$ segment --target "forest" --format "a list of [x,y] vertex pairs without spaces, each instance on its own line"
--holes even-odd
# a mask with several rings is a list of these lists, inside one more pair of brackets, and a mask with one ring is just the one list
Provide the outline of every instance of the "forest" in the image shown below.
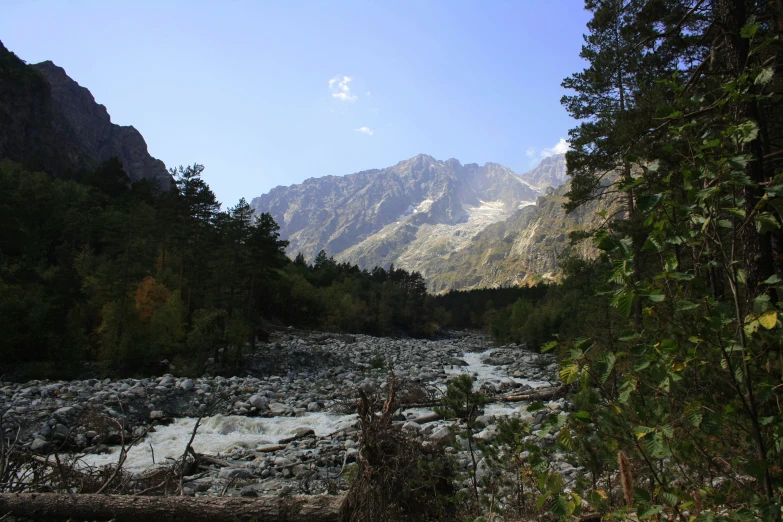
[[[117,162],[107,162],[94,172],[62,179],[6,161],[0,163],[0,327],[3,365],[27,378],[76,375],[83,360],[92,361],[107,375],[134,375],[157,370],[164,358],[184,374],[199,374],[206,364],[228,369],[271,328],[282,325],[379,335],[434,336],[440,328],[481,327],[500,344],[515,343],[558,355],[560,380],[574,408],[566,415],[538,403],[558,448],[576,455],[584,472],[570,485],[518,440],[524,426],[503,426],[508,447],[528,460],[514,461],[522,499],[560,519],[613,520],[780,520],[783,503],[783,302],[783,80],[780,73],[783,3],[779,0],[586,0],[591,17],[581,54],[586,68],[565,79],[563,105],[576,122],[566,157],[570,182],[568,211],[599,197],[618,196],[623,204],[595,230],[572,237],[572,242],[592,241],[601,254],[590,260],[565,252],[560,258],[561,279],[557,284],[428,295],[422,275],[391,267],[363,270],[321,254],[310,264],[301,255],[291,262],[270,215],[254,217],[246,201],[223,211],[196,164],[172,171],[177,186],[166,192],[145,182],[130,183]],[[469,385],[451,384],[452,415],[466,417],[469,428],[478,402]],[[612,479],[623,501],[612,495]],[[366,409],[367,423],[379,421]]]
[[267,213],[254,218],[245,199],[224,211],[202,176],[205,167],[197,164],[171,171],[177,183],[167,192],[145,180],[131,183],[118,161],[112,159],[90,173],[57,178],[5,160],[0,163],[0,322],[3,373],[16,378],[68,378],[85,371],[83,361],[92,361],[103,375],[138,375],[165,369],[170,362],[181,375],[201,375],[209,359],[215,370],[228,369],[275,326],[291,325],[313,329],[383,335],[395,333],[424,336],[434,333],[433,310],[421,275],[392,267],[363,271],[347,263],[338,263],[321,252],[310,265],[300,256],[292,262],[284,253],[287,242],[279,240],[278,226]]

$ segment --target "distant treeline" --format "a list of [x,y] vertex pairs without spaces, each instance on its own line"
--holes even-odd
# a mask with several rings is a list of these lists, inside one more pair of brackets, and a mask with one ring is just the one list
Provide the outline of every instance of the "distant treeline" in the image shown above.
[[537,350],[553,339],[571,339],[587,335],[601,335],[601,331],[608,329],[612,321],[619,322],[621,318],[606,298],[597,291],[597,283],[608,269],[608,263],[600,259],[588,262],[576,257],[565,256],[560,262],[564,280],[557,284],[539,284],[531,286],[454,291],[435,297],[434,302],[439,318],[445,318],[443,324],[456,328],[479,328],[489,333],[497,344],[518,343]]

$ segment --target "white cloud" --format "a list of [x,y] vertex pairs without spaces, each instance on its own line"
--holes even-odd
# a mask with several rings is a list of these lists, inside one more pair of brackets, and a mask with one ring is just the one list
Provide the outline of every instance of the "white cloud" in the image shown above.
[[527,149],[526,154],[531,159],[530,164],[533,166],[545,158],[558,154],[562,154],[568,151],[570,143],[563,138],[561,138],[553,147],[545,148],[537,152],[535,148],[531,147]]
[[366,134],[371,137],[374,133],[374,131],[366,126],[362,126],[362,127],[355,129],[355,131],[361,133]]
[[550,148],[546,148],[542,150],[540,154],[542,158],[552,156],[558,154],[563,154],[569,150],[570,144],[564,138],[560,138],[557,144]]
[[332,97],[345,101],[354,101],[358,99],[358,96],[352,94],[349,85],[349,84],[353,79],[347,76],[336,76],[328,81],[329,88],[332,92]]

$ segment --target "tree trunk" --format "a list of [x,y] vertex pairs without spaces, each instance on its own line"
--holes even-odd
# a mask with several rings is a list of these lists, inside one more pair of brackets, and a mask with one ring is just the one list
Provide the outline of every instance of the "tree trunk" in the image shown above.
[[[749,39],[741,37],[741,30],[748,20],[748,14],[744,0],[718,0],[714,5],[716,18],[723,28],[726,58],[726,66],[732,78],[736,79],[746,71],[750,49]],[[758,290],[760,283],[773,274],[773,265],[771,238],[770,234],[760,234],[756,231],[755,223],[751,222],[743,231],[743,255],[747,271],[746,285],[748,301],[753,298]],[[767,182],[762,161],[764,154],[761,138],[757,137],[743,147],[744,152],[750,153],[753,158],[744,169],[748,177],[755,185]],[[754,121],[761,127],[763,123],[759,115],[758,107],[755,101],[746,101],[736,104],[736,115],[739,120],[748,119]],[[745,207],[746,215],[750,217],[754,214],[754,210],[763,194],[762,190],[755,186],[745,186],[744,191]],[[760,136],[765,135],[766,129],[760,128]]]
[[313,496],[263,497],[253,499],[205,497],[176,497],[172,496],[150,497],[123,495],[72,494],[1,494],[0,499],[0,513],[39,520],[76,519],[94,520],[109,519],[119,522],[137,522],[165,520],[169,522],[229,521],[242,520],[262,520],[266,522],[330,522],[339,520],[338,512],[344,497],[323,495]]

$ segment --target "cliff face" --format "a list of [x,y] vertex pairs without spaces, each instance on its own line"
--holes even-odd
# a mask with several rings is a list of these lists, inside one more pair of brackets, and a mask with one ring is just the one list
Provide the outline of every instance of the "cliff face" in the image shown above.
[[88,171],[112,157],[118,157],[131,181],[146,178],[157,179],[165,190],[171,182],[171,178],[163,162],[148,155],[146,143],[140,133],[132,127],[112,124],[106,108],[96,102],[90,92],[69,77],[63,69],[48,61],[28,66],[0,43],[0,156],[59,175]]
[[9,51],[0,42],[0,157],[24,163],[34,168],[56,173],[70,171],[75,172],[86,159],[82,157],[82,152],[73,136],[67,130],[67,123],[62,115],[56,108],[51,96],[51,87],[44,77]]
[[331,176],[310,179],[299,185],[277,188],[250,202],[256,213],[269,212],[281,227],[281,236],[291,242],[288,251],[291,256],[301,252],[311,261],[321,248],[341,260],[347,260],[366,268],[400,262],[407,254],[409,258],[434,255],[438,248],[448,250],[460,247],[477,232],[490,224],[509,217],[520,205],[531,204],[539,193],[507,168],[491,163],[481,166],[475,164],[461,165],[458,160],[439,161],[427,155],[420,155],[389,168],[362,172],[341,177]]

